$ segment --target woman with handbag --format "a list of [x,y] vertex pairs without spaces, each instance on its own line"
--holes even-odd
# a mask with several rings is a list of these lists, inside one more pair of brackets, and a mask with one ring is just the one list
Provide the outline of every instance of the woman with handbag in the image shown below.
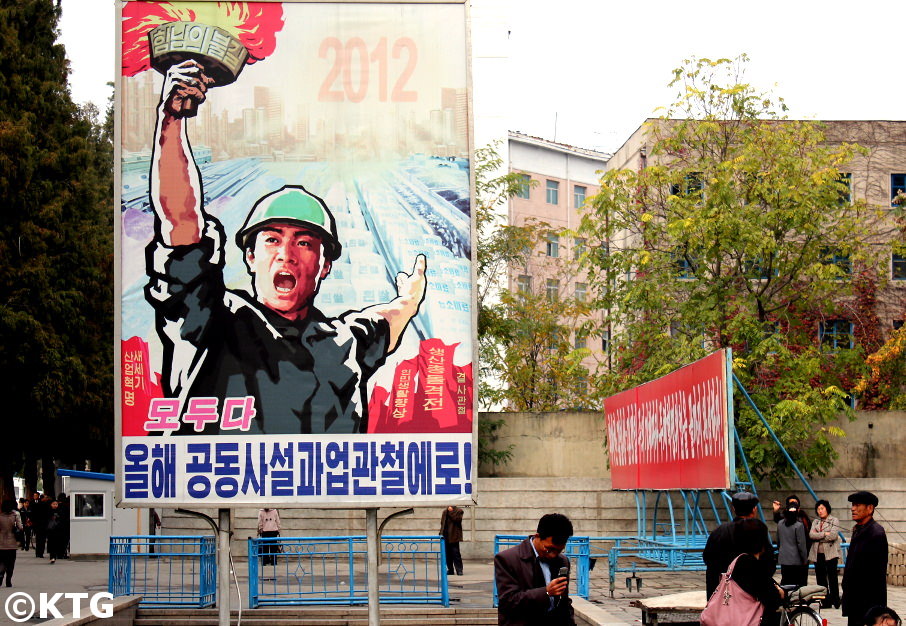
[[764,558],[764,538],[768,528],[758,519],[746,519],[735,525],[734,540],[737,548],[742,552],[730,565],[701,615],[701,626],[774,626],[779,623],[778,608],[784,595],[783,590],[773,581],[773,565],[769,559]]
[[24,540],[23,533],[23,527],[18,513],[15,509],[15,501],[7,500],[0,503],[0,583],[5,576],[6,587],[12,587],[11,582],[15,566],[17,551],[20,541]]
[[819,500],[816,504],[817,519],[813,520],[809,535],[813,541],[808,557],[809,562],[814,563],[817,584],[828,588],[828,594],[826,599],[822,604],[822,608],[840,607],[840,600],[838,578],[838,564],[841,553],[840,548],[841,541],[840,536],[841,529],[839,520],[831,514],[832,508],[827,500]]

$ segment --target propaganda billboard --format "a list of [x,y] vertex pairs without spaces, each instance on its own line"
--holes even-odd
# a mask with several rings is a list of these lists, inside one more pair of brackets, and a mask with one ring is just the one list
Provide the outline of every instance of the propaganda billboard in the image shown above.
[[605,400],[606,427],[613,488],[629,490],[642,489],[660,490],[675,489],[727,489],[731,487],[735,460],[731,437],[732,401],[731,351],[721,350],[663,377],[612,396]]
[[118,352],[117,493],[120,506],[210,505],[348,506],[472,502],[476,448],[474,412],[470,111],[466,9],[464,2],[124,2],[119,3],[120,43],[116,112],[119,209],[117,223]]

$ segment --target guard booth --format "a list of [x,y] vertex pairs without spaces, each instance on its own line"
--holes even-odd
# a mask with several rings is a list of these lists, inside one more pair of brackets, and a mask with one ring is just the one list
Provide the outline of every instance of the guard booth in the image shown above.
[[109,551],[110,537],[114,535],[141,535],[149,533],[149,509],[145,508],[123,509],[115,507],[113,497],[115,483],[113,474],[61,469],[56,471],[62,482],[62,489],[69,498],[70,540],[70,554],[75,557],[83,556],[106,556]]

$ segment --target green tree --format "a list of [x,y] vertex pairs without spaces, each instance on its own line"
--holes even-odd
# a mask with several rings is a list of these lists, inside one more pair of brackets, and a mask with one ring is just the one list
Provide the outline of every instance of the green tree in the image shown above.
[[[846,401],[862,363],[863,349],[857,341],[853,348],[830,321],[840,302],[851,295],[850,275],[873,265],[869,244],[880,212],[861,201],[840,201],[850,190],[839,174],[861,149],[854,145],[828,145],[819,123],[785,120],[783,101],[757,91],[743,81],[746,56],[733,60],[692,59],[676,70],[671,85],[678,88],[678,99],[661,118],[647,122],[647,165],[639,169],[608,170],[580,230],[600,252],[586,257],[589,279],[599,295],[596,305],[607,312],[605,321],[614,331],[614,368],[599,381],[608,394],[653,379],[718,348],[734,348],[734,370],[800,467],[808,473],[824,474],[834,461],[832,438],[843,433],[827,424],[847,409]],[[759,476],[780,479],[791,472],[748,405],[738,405],[737,422],[748,457]],[[824,328],[824,343],[817,339],[818,327]]]
[[110,136],[101,129],[94,108],[74,106],[67,88],[68,65],[63,46],[56,43],[60,5],[50,0],[26,0],[0,3],[0,149],[0,193],[4,216],[0,228],[0,387],[6,406],[0,456],[4,490],[9,493],[12,473],[27,463],[26,476],[34,477],[34,461],[42,458],[45,471],[52,471],[54,458],[70,464],[93,460],[94,467],[109,466],[112,457],[112,151]]

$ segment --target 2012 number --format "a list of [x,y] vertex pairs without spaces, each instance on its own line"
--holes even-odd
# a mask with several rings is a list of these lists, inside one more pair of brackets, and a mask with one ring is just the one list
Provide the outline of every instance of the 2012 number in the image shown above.
[[[376,80],[379,102],[388,102],[388,90],[390,91],[389,100],[393,102],[416,102],[418,95],[416,91],[405,89],[415,70],[418,58],[417,46],[410,37],[401,37],[394,42],[388,56],[388,38],[381,38],[376,46],[369,52],[367,45],[361,37],[353,37],[344,42],[335,37],[327,37],[321,43],[319,50],[319,58],[326,59],[332,56],[331,67],[321,85],[318,96],[319,101],[361,103],[368,95],[372,82],[372,66],[376,66]],[[394,60],[398,60],[405,55],[405,65],[396,78],[392,90],[389,90],[389,75],[390,55]]]

